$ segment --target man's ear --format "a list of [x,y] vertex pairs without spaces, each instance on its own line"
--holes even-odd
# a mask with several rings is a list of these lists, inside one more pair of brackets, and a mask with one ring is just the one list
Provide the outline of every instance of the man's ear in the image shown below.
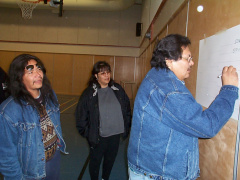
[[165,62],[166,60],[166,64],[169,69],[171,69],[173,64],[172,65],[173,60],[166,59]]
[[96,73],[95,76],[97,80],[98,78],[97,74]]

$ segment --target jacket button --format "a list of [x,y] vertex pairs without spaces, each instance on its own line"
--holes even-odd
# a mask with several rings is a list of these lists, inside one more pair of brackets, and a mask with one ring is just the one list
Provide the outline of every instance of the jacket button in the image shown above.
[[40,159],[43,161],[44,161],[44,158]]
[[152,175],[150,175],[150,178],[152,178]]
[[144,176],[146,176],[146,173],[144,173]]

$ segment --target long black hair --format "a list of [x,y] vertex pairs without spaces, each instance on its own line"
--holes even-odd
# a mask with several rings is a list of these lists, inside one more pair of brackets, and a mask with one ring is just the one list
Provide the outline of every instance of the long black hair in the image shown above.
[[[100,84],[99,84],[97,79],[95,75],[95,74],[99,74],[97,73],[107,71],[111,72],[111,68],[109,64],[105,61],[99,61],[95,63],[92,70],[91,76],[88,82],[88,86],[93,86],[91,85],[96,84],[98,88],[101,88]],[[111,77],[110,79],[110,83],[109,81],[108,86],[112,86],[114,82]]]
[[35,99],[32,96],[26,88],[23,82],[23,80],[24,70],[30,60],[35,60],[42,68],[41,67],[43,74],[43,80],[42,87],[40,88],[42,99],[43,97],[43,101],[44,105],[45,103],[48,98],[56,105],[58,104],[57,100],[54,94],[53,93],[51,85],[46,75],[46,70],[44,65],[41,60],[37,57],[29,54],[21,54],[13,59],[13,61],[11,62],[8,74],[9,76],[9,87],[8,87],[11,94],[18,103],[22,105],[21,100],[25,101],[29,104],[39,109],[40,105],[40,103]]
[[177,34],[171,34],[167,36],[159,41],[156,47],[153,52],[153,55],[151,61],[151,67],[155,67],[157,69],[159,68],[168,69],[165,59],[171,59],[176,61],[180,58],[182,58],[182,51],[183,53],[182,47],[186,47],[191,44],[191,43],[188,37]]

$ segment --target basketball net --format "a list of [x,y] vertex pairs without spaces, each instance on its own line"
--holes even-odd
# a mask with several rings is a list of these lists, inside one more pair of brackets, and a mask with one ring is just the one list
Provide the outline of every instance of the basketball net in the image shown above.
[[21,9],[22,13],[22,17],[25,19],[31,19],[32,17],[32,13],[33,9],[37,6],[40,1],[41,0],[31,0],[33,1],[29,0],[30,1],[24,0],[18,0],[18,2],[17,2],[19,6]]

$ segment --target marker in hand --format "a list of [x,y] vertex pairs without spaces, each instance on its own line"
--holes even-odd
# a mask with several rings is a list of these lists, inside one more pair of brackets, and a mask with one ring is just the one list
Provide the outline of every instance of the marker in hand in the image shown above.
[[219,78],[223,75],[221,74],[216,77]]

